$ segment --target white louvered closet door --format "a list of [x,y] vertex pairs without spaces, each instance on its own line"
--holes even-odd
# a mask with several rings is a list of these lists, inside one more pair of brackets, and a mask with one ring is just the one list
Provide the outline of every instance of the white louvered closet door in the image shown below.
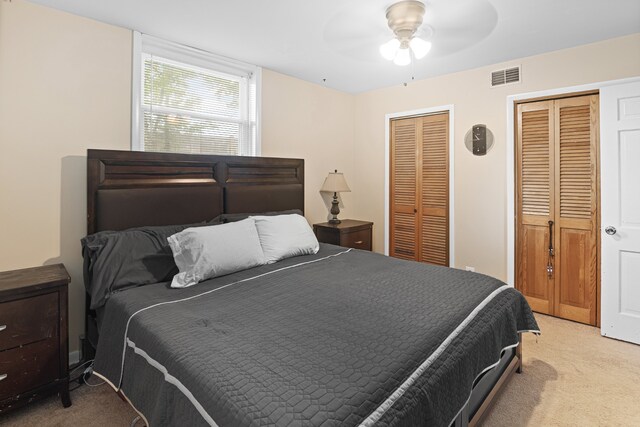
[[449,202],[448,134],[449,128],[448,113],[440,113],[426,116],[393,120],[391,126],[390,223],[390,255],[394,257],[448,266],[449,258]]

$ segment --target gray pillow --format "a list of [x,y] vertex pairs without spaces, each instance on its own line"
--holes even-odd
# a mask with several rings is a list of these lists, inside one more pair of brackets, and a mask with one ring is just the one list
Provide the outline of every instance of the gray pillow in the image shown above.
[[243,220],[251,216],[273,216],[280,215],[297,214],[303,216],[303,212],[298,209],[289,209],[291,210],[278,211],[274,211],[259,213],[232,213],[221,214],[219,217],[223,223],[235,222]]
[[167,241],[168,237],[187,228],[219,224],[221,219],[217,217],[213,221],[184,225],[152,226],[135,228],[122,231],[103,231],[87,236],[81,240],[84,260],[84,280],[86,289],[91,298],[91,309],[95,309],[104,305],[112,293],[131,287],[161,282],[168,281],[178,272],[171,250]]

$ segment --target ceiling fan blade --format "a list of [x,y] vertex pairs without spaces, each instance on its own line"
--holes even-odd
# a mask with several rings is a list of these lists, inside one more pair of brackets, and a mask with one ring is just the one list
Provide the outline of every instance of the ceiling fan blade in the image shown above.
[[474,45],[491,34],[497,23],[497,14],[493,6],[487,0],[459,0],[454,2],[443,0],[433,0],[429,5],[425,19],[426,24],[432,28],[433,32],[429,40],[434,44],[430,56],[436,57],[449,55]]
[[385,11],[389,4],[389,0],[367,0],[365,7],[362,2],[343,2],[344,6],[324,25],[323,38],[327,46],[332,50],[344,56],[354,59],[366,61],[379,61],[381,58],[378,50],[380,45],[390,40],[394,36],[386,24]]
[[358,31],[358,29],[344,29],[341,31],[336,31],[329,34],[325,34],[324,40],[330,47],[333,50],[349,57],[367,61],[379,59],[379,46],[389,41],[394,35],[387,29],[375,31]]

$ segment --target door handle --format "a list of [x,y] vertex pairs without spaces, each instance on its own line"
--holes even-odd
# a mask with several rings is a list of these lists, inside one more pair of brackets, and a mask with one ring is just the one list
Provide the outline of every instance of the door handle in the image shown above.
[[7,378],[8,375],[6,374],[1,374],[0,377],[0,381],[1,381]]
[[6,329],[8,327],[5,325],[0,325],[0,332]]
[[552,260],[554,256],[553,239],[553,228],[554,222],[550,220],[548,221],[549,233],[549,237],[548,256],[548,260],[546,268],[547,274],[549,278],[553,277],[553,273],[554,269]]
[[554,256],[553,239],[553,228],[554,222],[550,220],[549,222],[548,220],[549,232],[549,246],[548,248],[549,256],[552,257]]
[[612,226],[607,226],[605,229],[605,233],[609,235],[615,235],[617,232],[616,228]]

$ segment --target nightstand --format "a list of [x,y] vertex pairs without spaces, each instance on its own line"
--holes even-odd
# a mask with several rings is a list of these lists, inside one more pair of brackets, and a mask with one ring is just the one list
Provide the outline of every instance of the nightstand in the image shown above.
[[52,265],[4,272],[0,272],[0,414],[44,396],[59,393],[64,407],[70,406],[68,366],[68,285],[70,278],[63,264]]
[[314,224],[313,228],[317,238],[321,242],[352,248],[372,251],[372,231],[373,223],[371,222],[347,219],[338,224],[332,224],[327,222],[323,223]]

